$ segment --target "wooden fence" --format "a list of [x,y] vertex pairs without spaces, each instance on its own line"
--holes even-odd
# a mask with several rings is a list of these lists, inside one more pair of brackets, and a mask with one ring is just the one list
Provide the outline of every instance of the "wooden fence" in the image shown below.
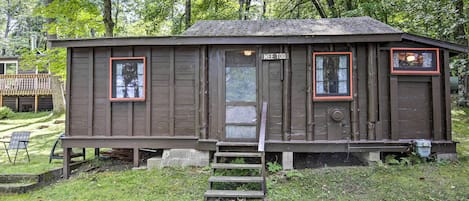
[[49,95],[52,93],[51,88],[51,78],[50,74],[18,74],[14,75],[0,75],[0,95],[24,96],[29,95]]

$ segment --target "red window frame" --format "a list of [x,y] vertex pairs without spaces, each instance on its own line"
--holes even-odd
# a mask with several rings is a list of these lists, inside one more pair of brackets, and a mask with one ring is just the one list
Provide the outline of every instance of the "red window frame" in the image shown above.
[[[110,61],[109,66],[109,100],[112,101],[144,101],[146,97],[146,57],[111,57],[109,61]],[[113,98],[112,94],[113,86],[113,77],[112,73],[113,65],[113,61],[121,61],[124,60],[142,60],[143,62],[143,97],[133,98]]]
[[[313,100],[316,101],[346,101],[353,100],[353,96],[352,73],[353,60],[352,59],[352,52],[317,52],[313,53],[313,68],[312,72],[313,90]],[[349,95],[345,96],[317,96],[316,91],[316,56],[319,55],[348,55],[349,57],[349,91]]]
[[[439,48],[391,48],[390,51],[390,66],[391,74],[400,75],[439,75],[440,73],[440,63]],[[436,63],[436,65],[435,70],[430,71],[416,70],[398,70],[394,69],[394,51],[402,51],[400,50],[407,51],[435,51]]]

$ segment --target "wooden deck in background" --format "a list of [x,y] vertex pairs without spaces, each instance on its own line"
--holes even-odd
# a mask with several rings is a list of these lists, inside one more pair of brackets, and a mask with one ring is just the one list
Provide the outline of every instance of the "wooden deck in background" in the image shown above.
[[40,95],[52,95],[51,84],[51,74],[17,74],[15,75],[0,75],[0,96],[19,96]]

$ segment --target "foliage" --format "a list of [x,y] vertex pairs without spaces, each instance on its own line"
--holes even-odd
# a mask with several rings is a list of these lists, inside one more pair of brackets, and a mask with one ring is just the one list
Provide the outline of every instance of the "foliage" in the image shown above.
[[67,53],[65,48],[55,48],[53,49],[36,49],[32,51],[25,51],[21,56],[20,65],[22,69],[38,69],[38,71],[45,71],[49,70],[53,74],[59,76],[65,81],[66,76],[66,57]]
[[452,117],[453,140],[459,142],[457,146],[458,159],[461,161],[469,161],[469,108],[455,108],[457,109],[453,109],[451,113]]
[[104,26],[100,10],[93,1],[83,0],[71,0],[69,1],[55,0],[47,6],[43,5],[37,7],[34,12],[35,16],[40,16],[44,18],[50,18],[55,20],[43,25],[48,34],[56,34],[58,38],[74,38],[91,37],[93,31],[96,36],[104,36]]
[[282,170],[283,169],[281,165],[276,162],[267,162],[267,168],[268,172],[273,174],[278,172]]
[[5,107],[0,107],[0,120],[3,119],[10,117],[13,113],[11,109],[8,107],[3,106]]

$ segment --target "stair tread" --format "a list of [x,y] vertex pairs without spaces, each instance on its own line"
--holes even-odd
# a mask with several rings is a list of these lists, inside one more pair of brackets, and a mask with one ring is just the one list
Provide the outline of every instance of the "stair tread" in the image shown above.
[[253,182],[258,183],[263,182],[263,177],[255,176],[211,176],[208,181],[211,182],[232,182],[247,183],[251,183],[249,182],[255,183]]
[[253,152],[219,152],[215,153],[215,156],[224,157],[261,157],[262,155],[261,153]]
[[35,185],[38,183],[36,182],[29,182],[25,183],[0,183],[0,188],[12,188],[25,187]]
[[215,145],[220,146],[258,146],[258,143],[252,142],[222,142],[220,141]]
[[213,163],[212,166],[212,168],[217,169],[261,169],[262,167],[262,165],[260,164],[242,164],[224,163]]
[[254,198],[262,198],[264,197],[264,193],[261,191],[246,191],[228,190],[209,190],[204,193],[205,197],[232,197],[237,198],[235,197]]

